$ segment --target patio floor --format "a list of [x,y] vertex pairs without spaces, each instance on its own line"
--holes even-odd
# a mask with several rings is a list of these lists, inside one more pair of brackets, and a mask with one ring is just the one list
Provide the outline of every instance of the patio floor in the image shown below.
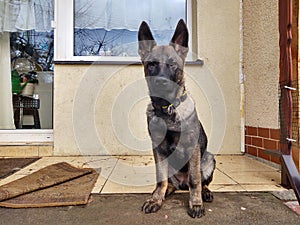
[[56,207],[20,209],[0,208],[0,225],[62,225],[76,225],[80,224],[95,225],[103,224],[108,225],[114,225],[118,224],[127,225],[155,225],[159,224],[170,225],[181,225],[186,224],[191,225],[195,224],[208,225],[250,225],[293,225],[300,224],[300,216],[295,213],[283,204],[279,199],[267,192],[243,192],[241,193],[232,192],[228,193],[215,193],[213,203],[204,203],[206,210],[206,216],[195,220],[187,215],[188,199],[188,193],[175,194],[167,198],[161,209],[157,213],[145,214],[140,210],[142,204],[149,196],[149,194],[93,194],[91,198],[92,200],[88,205],[69,207]]
[[[110,194],[121,193],[152,193],[155,183],[155,172],[153,156],[88,156],[86,157],[44,157],[32,164],[22,169],[16,173],[0,181],[0,185],[4,184],[27,175],[44,167],[59,162],[66,162],[78,167],[92,167],[99,171],[100,175],[92,193]],[[212,183],[209,188],[214,192],[237,192],[276,191],[285,190],[280,184],[280,171],[277,169],[247,156],[238,155],[234,156],[216,156],[217,166]]]

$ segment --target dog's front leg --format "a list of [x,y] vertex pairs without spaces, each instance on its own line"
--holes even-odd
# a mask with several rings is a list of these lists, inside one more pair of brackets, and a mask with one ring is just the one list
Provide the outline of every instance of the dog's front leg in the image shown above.
[[142,210],[146,213],[152,213],[157,211],[161,208],[162,204],[162,203],[165,198],[166,191],[168,187],[168,163],[166,158],[158,152],[158,149],[154,149],[154,154],[156,166],[156,178],[157,182],[156,187],[152,194],[152,197],[146,201],[145,202],[142,207]]
[[200,161],[200,154],[201,154],[199,145],[196,149],[195,151],[194,149],[192,156],[189,161],[189,172],[188,170],[189,176],[190,194],[189,205],[188,214],[192,217],[194,218],[199,217],[197,218],[202,217],[205,213],[205,211],[202,198],[202,187],[201,182]]

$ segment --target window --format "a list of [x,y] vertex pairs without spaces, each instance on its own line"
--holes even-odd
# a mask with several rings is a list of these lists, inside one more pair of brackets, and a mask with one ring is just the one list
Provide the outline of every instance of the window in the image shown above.
[[141,21],[145,20],[150,26],[154,33],[156,39],[158,43],[168,43],[173,33],[174,28],[180,18],[186,19],[186,0],[154,0],[150,1],[130,0],[115,1],[109,0],[97,0],[90,1],[76,0],[74,7],[75,14],[74,43],[74,56],[96,55],[105,56],[137,56],[137,46],[136,42],[137,36],[137,30]]
[[42,71],[53,71],[54,67],[53,60],[53,31],[45,32],[40,32],[33,30],[28,31],[10,32],[10,36],[11,58],[13,67],[16,66],[17,60],[21,58],[30,58],[30,60],[35,65],[32,67],[39,67],[38,69]]
[[[14,113],[14,122],[17,129],[35,128],[38,129],[53,129],[52,112],[53,100],[52,96],[53,90],[53,71],[54,67],[53,60],[53,31],[45,32],[47,31],[41,32],[34,30],[27,31],[11,32],[10,37],[11,71],[13,70],[12,74],[16,75],[12,79],[13,85],[12,85]],[[22,85],[19,84],[20,81]]]
[[[25,139],[31,140],[32,129],[53,129],[52,118],[53,62],[53,30],[51,27],[51,22],[54,18],[54,0],[26,0],[20,1],[2,0],[0,3],[0,50],[1,54],[0,61],[0,81],[2,85],[1,92],[0,98],[1,118],[0,129],[10,130],[21,129],[26,129],[21,133],[29,135]],[[42,131],[43,134],[53,133],[51,131]],[[42,137],[49,141],[49,139],[42,134]]]
[[59,24],[54,24],[56,27],[56,38],[60,41],[56,41],[56,50],[55,61],[75,61],[79,60],[88,61],[139,61],[137,46],[137,34],[140,23],[144,20],[148,23],[153,33],[158,44],[168,44],[172,36],[178,21],[182,18],[190,25],[189,17],[191,5],[191,0],[146,0],[148,1],[132,0],[73,0],[60,1],[56,0],[56,20]]

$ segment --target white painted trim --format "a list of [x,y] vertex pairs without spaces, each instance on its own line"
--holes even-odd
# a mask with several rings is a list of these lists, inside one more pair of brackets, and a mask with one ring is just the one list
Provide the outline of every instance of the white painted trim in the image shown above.
[[192,41],[193,33],[193,28],[192,30],[193,19],[192,4],[192,0],[185,0],[187,1],[186,10],[187,8],[186,14],[187,12],[186,19],[187,25],[189,33],[189,42],[188,44],[189,48],[189,52],[187,57],[187,61],[192,61],[197,59],[192,58],[194,57],[192,46],[193,39]]
[[[104,61],[102,62],[109,61],[121,62],[124,61],[134,61],[132,62],[140,61],[140,57],[130,57],[100,56],[74,56],[74,0],[65,0],[63,1],[59,0],[55,0],[55,4],[54,21],[52,22],[54,30],[54,60],[57,61]],[[192,0],[187,0],[187,24],[190,34],[190,39],[189,43],[191,47],[192,39]],[[193,60],[189,55],[188,60]]]
[[239,29],[240,35],[240,60],[239,65],[240,85],[240,103],[241,121],[241,152],[244,153],[245,153],[245,95],[244,82],[243,65],[243,0],[240,0],[240,31]]
[[21,143],[25,145],[29,145],[35,143],[42,143],[40,144],[47,143],[53,143],[53,131],[52,129],[46,130],[23,129],[18,129],[14,130],[0,130],[0,145],[14,145],[19,143],[20,144]]
[[65,0],[63,1],[59,0],[55,0],[55,17],[54,15],[55,21],[52,23],[55,24],[54,31],[54,60],[69,60],[72,58],[73,54],[74,36],[73,38],[74,16],[73,10],[74,6],[74,1],[72,0]]
[[79,61],[77,62],[83,61],[83,62],[87,61],[92,62],[90,61],[108,62],[116,61],[124,62],[122,61],[135,62],[139,62],[140,60],[140,58],[138,56],[134,57],[127,57],[109,56],[71,56],[67,59],[58,59],[54,60],[57,62],[62,61]]

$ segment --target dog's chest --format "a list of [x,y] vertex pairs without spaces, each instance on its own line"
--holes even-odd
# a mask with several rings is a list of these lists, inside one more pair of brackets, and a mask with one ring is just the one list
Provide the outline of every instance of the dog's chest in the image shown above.
[[171,113],[162,113],[161,111],[157,110],[150,104],[147,111],[148,121],[150,121],[155,117],[159,118],[160,121],[164,121],[167,130],[177,132],[183,132],[190,129],[196,124],[198,123],[198,119],[195,107],[194,101],[188,96],[185,101],[180,103],[177,107],[172,109]]

